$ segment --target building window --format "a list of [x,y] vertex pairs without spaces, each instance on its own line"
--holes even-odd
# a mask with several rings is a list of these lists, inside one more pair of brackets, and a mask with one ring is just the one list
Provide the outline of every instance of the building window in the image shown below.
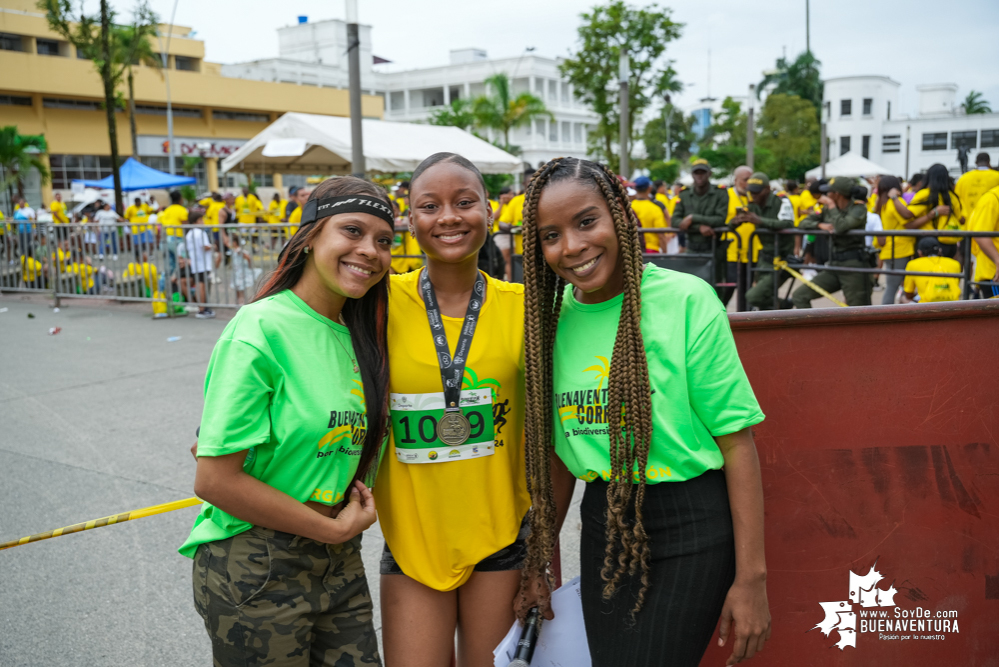
[[882,140],[882,153],[900,153],[900,135],[883,135]]
[[852,100],[848,99],[843,99],[845,100],[841,100],[841,109],[840,113],[842,117],[852,116]]
[[889,100],[887,103],[887,120],[891,120],[891,103]]
[[863,116],[867,117],[872,115],[873,99],[871,98],[863,98]]
[[77,100],[57,98],[43,98],[43,107],[47,108],[60,109],[91,110],[96,111],[101,110],[101,103],[96,101]]
[[574,143],[578,145],[583,143],[582,134],[582,124],[576,123],[574,126]]
[[557,88],[559,82],[556,80],[549,80],[548,85],[548,99],[552,105],[558,104],[558,95]]
[[545,120],[541,119],[535,120],[535,133],[539,139],[543,142],[546,136],[545,124]]
[[999,147],[999,129],[993,129],[991,130],[982,130],[981,143],[981,148],[994,147]]
[[0,105],[25,106],[32,106],[32,101],[30,97],[0,95]]
[[535,95],[544,100],[545,98],[545,79],[541,78],[537,78],[535,81]]
[[213,118],[217,120],[233,120],[253,122],[261,122],[265,123],[270,122],[270,117],[266,114],[249,113],[243,112],[219,111],[213,111]]
[[840,156],[850,152],[851,144],[851,136],[841,136],[840,139]]
[[559,125],[558,121],[549,121],[548,125],[549,127],[549,141],[553,143],[558,142],[559,138]]
[[[151,115],[166,116],[166,106],[136,104],[136,113],[142,115]],[[202,118],[202,109],[178,107],[172,107],[172,113],[174,117]]]
[[73,180],[99,180],[112,174],[111,157],[99,156],[49,155],[52,185],[53,189],[70,189]]
[[870,145],[871,135],[862,135],[862,157],[869,159],[870,155]]
[[60,56],[59,42],[55,40],[40,39],[36,39],[37,54],[41,55]]
[[924,151],[947,150],[947,135],[946,131],[941,133],[922,133],[922,150]]
[[5,33],[0,33],[0,50],[15,51],[20,52],[24,50],[23,42],[21,36]]
[[394,91],[389,94],[389,109],[392,111],[405,111],[405,93],[402,91]]
[[975,149],[977,146],[977,131],[960,131],[960,132],[951,132],[951,149],[957,149],[963,146],[969,149]]
[[198,72],[198,59],[184,56],[175,56],[175,69],[181,71],[185,71]]
[[563,144],[567,144],[571,143],[571,123],[567,121],[563,121],[561,124],[562,128],[561,135],[561,139]]

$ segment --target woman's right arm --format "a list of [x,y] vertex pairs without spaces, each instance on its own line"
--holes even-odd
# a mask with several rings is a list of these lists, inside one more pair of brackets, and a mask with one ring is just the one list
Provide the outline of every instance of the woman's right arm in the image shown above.
[[219,456],[198,458],[195,485],[195,495],[227,513],[252,524],[313,539],[322,543],[339,544],[347,541],[373,524],[376,519],[374,498],[370,490],[359,480],[351,490],[348,503],[335,518],[325,516],[278,490],[246,473],[243,469],[246,451]]

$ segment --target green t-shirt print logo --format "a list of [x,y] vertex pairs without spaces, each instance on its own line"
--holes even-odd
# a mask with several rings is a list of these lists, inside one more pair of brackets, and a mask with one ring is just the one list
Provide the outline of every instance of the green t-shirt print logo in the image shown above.
[[599,399],[605,381],[609,378],[610,362],[605,356],[595,355],[595,357],[600,363],[586,368],[580,371],[584,374],[589,373],[596,373],[595,378],[598,382],[597,388],[593,394],[593,398],[590,404],[576,403],[559,408],[560,423],[564,426],[565,422],[570,419],[575,419],[582,423],[580,410],[585,411],[587,407],[592,408],[592,413],[603,415],[603,406]]

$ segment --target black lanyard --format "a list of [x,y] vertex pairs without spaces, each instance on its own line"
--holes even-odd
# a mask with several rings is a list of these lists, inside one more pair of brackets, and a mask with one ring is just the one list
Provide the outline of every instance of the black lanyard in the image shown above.
[[464,369],[485,296],[485,281],[481,272],[478,272],[455,351],[454,357],[451,356],[440,310],[433,287],[429,278],[427,269],[423,269],[420,279],[420,288],[426,308],[441,374],[445,401],[445,412],[460,412],[460,396]]

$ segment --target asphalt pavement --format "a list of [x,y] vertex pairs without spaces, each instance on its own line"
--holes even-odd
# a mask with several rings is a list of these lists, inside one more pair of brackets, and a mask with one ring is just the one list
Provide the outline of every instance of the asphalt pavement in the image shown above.
[[[58,313],[47,298],[7,294],[0,297],[0,342],[0,542],[104,516],[193,496],[195,461],[188,452],[201,417],[204,374],[213,346],[233,311],[218,310],[217,320],[186,318],[153,320],[149,304],[115,304],[102,301],[64,300]],[[195,507],[1,551],[0,618],[0,667],[71,665],[170,667],[211,664],[210,644],[202,622],[192,606],[191,561],[177,554],[198,511]],[[363,535],[363,555],[375,604],[376,627],[380,628],[377,566],[384,539],[377,524]],[[578,575],[579,510],[573,507],[562,534],[564,580]],[[56,336],[47,334],[52,327],[62,328]],[[573,505],[582,498],[578,487]]]

